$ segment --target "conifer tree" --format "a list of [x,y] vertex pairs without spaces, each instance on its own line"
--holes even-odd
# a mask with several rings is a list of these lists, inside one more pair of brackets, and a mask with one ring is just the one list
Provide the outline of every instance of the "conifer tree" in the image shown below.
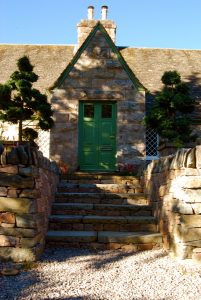
[[31,128],[27,128],[23,129],[23,122],[28,120],[33,121],[36,126],[43,130],[48,130],[53,127],[54,122],[52,118],[53,112],[50,105],[47,101],[47,96],[43,94],[38,90],[33,87],[33,83],[37,81],[38,77],[33,71],[33,67],[30,62],[28,57],[24,56],[18,60],[17,64],[18,70],[13,73],[8,81],[4,84],[0,84],[0,121],[6,122],[14,124],[18,124],[18,135],[19,141],[22,141],[24,131],[25,140],[28,136],[29,139],[33,139],[37,136],[37,132]]
[[176,146],[181,147],[186,143],[195,139],[195,136],[192,135],[192,130],[191,126],[192,122],[191,115],[195,108],[195,99],[190,96],[189,88],[186,83],[182,82],[180,75],[177,71],[168,71],[163,74],[161,79],[164,85],[162,91],[158,92],[154,100],[153,105],[145,118],[145,123],[147,127],[153,129],[158,133],[161,138],[170,142],[173,142]]

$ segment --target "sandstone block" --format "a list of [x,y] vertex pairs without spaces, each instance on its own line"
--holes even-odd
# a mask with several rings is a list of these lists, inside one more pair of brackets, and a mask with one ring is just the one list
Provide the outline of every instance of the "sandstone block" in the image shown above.
[[176,213],[184,214],[188,214],[192,215],[193,213],[193,205],[189,203],[187,203],[180,201],[175,201],[172,205],[172,211]]
[[18,192],[16,188],[8,188],[7,195],[9,197],[11,197],[14,198],[12,197],[17,198],[18,196]]
[[20,198],[32,198],[30,199],[38,198],[39,196],[39,191],[35,189],[24,189],[19,195]]
[[195,203],[191,205],[193,206],[192,207],[196,215],[197,214],[201,214],[201,203]]
[[200,227],[201,229],[201,215],[181,215],[180,218],[181,225],[182,223],[186,226],[191,227],[195,227],[199,228]]
[[17,149],[15,148],[10,148],[12,149],[7,148],[7,163],[9,164],[18,165],[20,162],[18,155]]
[[24,151],[25,151],[28,157],[27,162],[27,164],[32,165],[33,163],[31,152],[31,149],[29,144],[27,142],[27,144],[22,147],[24,147]]
[[19,167],[19,174],[23,176],[30,177],[34,176],[35,170],[34,168],[30,166],[31,167]]
[[0,197],[5,196],[6,198],[7,194],[7,188],[5,187],[0,187]]
[[196,146],[195,154],[196,156],[196,168],[200,169],[201,167],[201,146],[199,145],[200,146]]
[[196,247],[193,251],[193,253],[201,253],[201,248],[199,246],[197,249]]
[[43,226],[44,219],[44,215],[42,213],[38,213],[36,214],[16,214],[16,226],[20,228],[38,228]]
[[18,166],[12,165],[8,166],[10,165],[6,166],[4,166],[0,167],[0,173],[3,173],[16,174],[18,173]]
[[25,150],[24,147],[25,146],[21,146],[21,145],[17,147],[17,151],[19,159],[21,164],[26,165],[28,162],[28,155]]
[[181,176],[177,178],[172,182],[176,183],[174,184],[181,188],[188,189],[197,189],[201,188],[201,177],[200,175],[198,176]]
[[3,212],[9,211],[10,212],[15,212],[28,213],[32,213],[36,211],[36,202],[33,200],[26,198],[14,198],[4,197],[0,197],[0,211]]
[[195,248],[193,251],[192,255],[192,259],[196,262],[201,263],[201,248]]
[[171,169],[180,169],[184,167],[185,165],[186,158],[186,154],[187,150],[183,148],[177,151],[175,156],[174,157],[170,166]]
[[201,234],[201,228],[188,228],[187,226],[183,226],[179,225],[175,228],[174,233],[174,237],[176,241],[185,243],[188,242],[196,241],[200,240]]
[[26,237],[31,238],[36,236],[37,232],[37,231],[33,229],[17,228],[0,228],[0,235],[12,236],[17,237]]
[[6,213],[0,213],[0,225],[1,223],[14,224],[15,222],[15,216],[14,214],[9,212],[4,212]]
[[201,263],[201,253],[193,253],[192,255],[192,259],[196,262]]
[[172,195],[179,200],[183,201],[187,203],[199,203],[201,198],[201,189],[187,189],[185,190],[180,188],[176,185],[175,185],[173,186],[172,186],[170,191],[174,194]]
[[2,235],[0,235],[0,247],[12,247],[16,246],[17,243],[19,243],[19,238],[16,238],[12,236]]
[[15,224],[1,223],[1,227],[6,228],[14,228],[15,226]]
[[201,169],[186,168],[183,170],[183,175],[190,176],[200,176],[201,174]]
[[36,235],[35,237],[31,238],[21,238],[20,241],[20,246],[23,248],[31,248],[35,246],[41,241],[42,237],[42,235],[40,234]]
[[[200,240],[187,242],[186,244],[193,247],[196,247],[201,248],[201,238]],[[198,248],[194,248],[196,249]]]
[[153,243],[149,243],[145,244],[138,244],[137,247],[138,250],[143,251],[152,250],[154,245]]
[[171,256],[175,258],[186,259],[191,257],[192,251],[192,247],[190,247],[182,243],[176,243],[178,244],[171,245],[172,256],[171,254]]
[[18,175],[4,173],[0,173],[0,186],[7,186],[19,188],[33,188],[34,186],[34,181],[33,179],[28,177],[26,178],[24,178]]
[[7,163],[7,156],[5,150],[0,157],[1,161],[2,166],[3,165],[6,165]]
[[185,167],[190,168],[196,168],[196,163],[195,152],[195,148],[191,149],[187,152]]

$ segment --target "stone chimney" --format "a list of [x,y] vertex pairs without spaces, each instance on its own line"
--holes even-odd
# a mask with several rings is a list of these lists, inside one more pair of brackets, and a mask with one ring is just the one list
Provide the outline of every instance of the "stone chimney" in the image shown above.
[[101,19],[103,20],[107,20],[108,6],[102,6],[101,9]]
[[88,19],[82,20],[78,23],[77,27],[78,33],[78,44],[76,48],[80,47],[92,30],[96,25],[99,22],[103,25],[106,30],[113,41],[115,44],[116,36],[116,24],[112,21],[107,19],[108,11],[108,7],[106,6],[102,6],[101,9],[101,19],[97,20],[94,19],[94,8],[93,6],[89,6],[88,9]]
[[94,16],[94,7],[93,6],[89,6],[88,9],[88,20],[93,20]]

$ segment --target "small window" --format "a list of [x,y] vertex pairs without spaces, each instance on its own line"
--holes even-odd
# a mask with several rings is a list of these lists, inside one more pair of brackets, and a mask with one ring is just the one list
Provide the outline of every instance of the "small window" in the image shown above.
[[84,117],[89,118],[94,118],[94,105],[92,104],[85,104],[84,107]]
[[112,105],[110,104],[103,104],[102,107],[102,118],[112,118]]

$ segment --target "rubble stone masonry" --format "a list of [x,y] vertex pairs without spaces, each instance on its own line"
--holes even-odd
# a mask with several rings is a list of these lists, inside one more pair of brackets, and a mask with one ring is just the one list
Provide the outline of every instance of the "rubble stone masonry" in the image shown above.
[[155,216],[157,217],[160,231],[163,235],[163,240],[165,248],[169,250],[172,256],[183,259],[188,258],[192,258],[197,261],[201,261],[201,146],[196,146],[195,148],[189,149],[181,149],[177,151],[175,155],[163,157],[156,161],[152,161],[146,170],[144,179],[145,183],[145,189],[148,199],[153,205]]
[[42,252],[44,248],[45,239],[48,223],[48,218],[59,179],[59,171],[55,163],[43,157],[42,153],[35,148],[25,144],[21,146],[16,146],[10,145],[5,147],[3,152],[0,156],[0,260],[11,260],[15,262],[32,261],[36,260]]
[[72,171],[78,169],[78,128],[79,102],[97,102],[112,101],[117,103],[117,136],[116,138],[117,152],[116,156],[117,160],[117,164],[131,164],[140,165],[145,158],[145,127],[141,124],[145,114],[145,91],[138,89],[132,81],[120,62],[116,53],[114,53],[101,31],[98,30],[92,38],[69,73],[65,78],[59,88],[55,89],[51,100],[54,112],[55,126],[51,131],[50,140],[50,156],[53,160],[67,164]]

